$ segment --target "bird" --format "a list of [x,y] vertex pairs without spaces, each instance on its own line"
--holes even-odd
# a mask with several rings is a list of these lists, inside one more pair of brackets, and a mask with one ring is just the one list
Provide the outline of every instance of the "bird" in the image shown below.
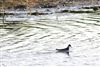
[[67,53],[68,57],[69,55],[69,51],[70,47],[73,47],[69,44],[66,48],[61,49],[57,49],[56,48],[57,52]]

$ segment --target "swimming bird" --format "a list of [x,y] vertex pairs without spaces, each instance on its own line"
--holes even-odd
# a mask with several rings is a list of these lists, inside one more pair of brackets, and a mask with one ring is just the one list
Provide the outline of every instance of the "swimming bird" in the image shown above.
[[69,55],[69,50],[71,46],[70,44],[65,48],[61,49],[57,49],[56,48],[57,52],[67,53],[68,57]]

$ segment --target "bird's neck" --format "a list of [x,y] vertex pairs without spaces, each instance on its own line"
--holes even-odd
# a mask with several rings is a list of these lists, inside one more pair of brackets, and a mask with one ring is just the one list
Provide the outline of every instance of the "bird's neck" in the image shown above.
[[65,49],[69,49],[71,47],[69,46]]

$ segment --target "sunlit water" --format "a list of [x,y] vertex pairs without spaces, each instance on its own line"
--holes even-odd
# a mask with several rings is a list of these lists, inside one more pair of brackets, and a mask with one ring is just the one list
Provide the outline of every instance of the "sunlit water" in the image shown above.
[[[66,14],[54,14],[42,16],[39,16],[31,18],[28,19],[29,22],[24,24],[26,25],[24,26],[15,28],[10,30],[11,29],[0,29],[0,65],[3,66],[28,66],[41,65],[39,66],[48,65],[53,65],[58,66],[58,65],[62,66],[71,65],[100,65],[100,15],[95,13],[93,14],[85,14],[87,13],[79,14],[72,14],[68,13]],[[58,53],[56,52],[56,48],[64,48],[69,44],[73,45],[70,51],[70,56],[66,56],[68,55],[63,53]],[[34,18],[38,18],[36,19],[34,21]]]

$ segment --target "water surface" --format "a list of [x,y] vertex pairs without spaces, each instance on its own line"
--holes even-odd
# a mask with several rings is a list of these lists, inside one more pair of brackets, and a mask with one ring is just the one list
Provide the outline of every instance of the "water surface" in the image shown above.
[[[67,14],[54,14],[41,16],[37,16],[29,18],[27,23],[25,22],[22,26],[22,24],[18,27],[13,28],[15,29],[0,29],[0,65],[3,66],[28,66],[41,65],[39,66],[48,65],[62,66],[71,65],[100,65],[100,15],[95,13],[91,14],[92,13],[86,14],[87,13],[80,14],[76,13],[78,14],[65,13]],[[69,44],[73,45],[72,46],[70,54],[70,56],[67,56],[67,54],[61,53],[57,53],[55,49],[58,48],[64,48]]]

